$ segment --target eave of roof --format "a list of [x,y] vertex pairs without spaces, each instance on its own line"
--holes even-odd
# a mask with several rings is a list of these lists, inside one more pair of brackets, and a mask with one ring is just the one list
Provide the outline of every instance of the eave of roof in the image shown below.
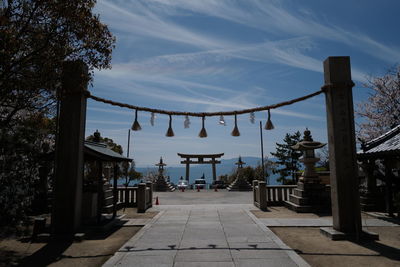
[[98,158],[104,161],[115,161],[119,162],[126,161],[130,162],[133,160],[131,159],[119,154],[116,152],[110,149],[104,144],[87,141],[85,141],[84,147],[85,151],[85,155],[89,155],[87,156],[92,157]]
[[366,143],[364,149],[357,152],[359,158],[371,157],[374,156],[378,157],[383,156],[396,156],[400,155],[400,124],[394,128],[386,133]]

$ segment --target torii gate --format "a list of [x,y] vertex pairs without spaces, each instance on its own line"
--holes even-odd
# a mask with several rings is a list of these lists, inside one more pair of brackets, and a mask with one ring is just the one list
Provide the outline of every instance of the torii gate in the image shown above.
[[[222,162],[218,160],[215,159],[219,158],[224,155],[224,153],[214,154],[187,154],[177,153],[180,157],[184,159],[181,163],[182,164],[186,164],[186,179],[189,183],[190,165],[191,164],[212,164],[213,181],[217,181],[216,172],[216,164],[220,164]],[[210,158],[210,160],[205,160],[203,159],[207,159]],[[193,159],[197,159],[197,161],[195,160],[191,160]]]
[[[362,231],[358,183],[352,89],[354,85],[351,78],[350,57],[328,57],[324,62],[324,76],[325,84],[322,88],[324,92],[327,111],[327,123],[331,180],[331,193],[333,225],[333,229],[324,229],[325,234],[334,238],[340,235],[347,237],[364,235],[367,233]],[[63,64],[61,97],[59,121],[58,144],[56,154],[56,162],[54,188],[54,202],[52,216],[52,235],[72,237],[81,227],[81,222],[83,159],[83,154],[87,97],[91,96],[87,89],[88,81],[88,67],[81,61],[68,61]],[[186,160],[181,163],[187,163],[187,179],[189,179],[189,163],[200,163],[200,157],[204,163],[204,157],[222,155],[189,155],[181,154]],[[211,157],[211,162],[215,169],[216,157]],[[199,162],[190,162],[191,156],[199,159]],[[214,180],[216,175],[214,170]]]

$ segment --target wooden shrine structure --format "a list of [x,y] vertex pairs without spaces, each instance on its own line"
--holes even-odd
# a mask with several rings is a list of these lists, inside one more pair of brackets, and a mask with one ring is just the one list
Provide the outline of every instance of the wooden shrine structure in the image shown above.
[[189,183],[190,169],[190,164],[212,164],[212,167],[213,181],[217,181],[216,170],[216,164],[220,164],[222,162],[216,159],[219,159],[222,155],[223,157],[224,153],[214,154],[188,154],[176,153],[183,159],[185,159],[180,163],[182,164],[186,164],[186,174],[185,178]]

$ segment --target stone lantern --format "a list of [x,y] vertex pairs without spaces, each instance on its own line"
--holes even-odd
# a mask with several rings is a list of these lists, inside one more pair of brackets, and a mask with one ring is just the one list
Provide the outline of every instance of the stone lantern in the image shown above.
[[160,157],[160,159],[159,163],[158,163],[154,165],[158,167],[158,176],[163,176],[164,168],[167,164],[164,163],[162,157]]
[[252,187],[245,177],[244,177],[242,172],[241,170],[243,169],[243,165],[246,164],[243,160],[242,162],[241,156],[239,156],[238,161],[234,164],[238,166],[237,171],[237,176],[236,178],[227,188],[228,191],[252,191]]
[[299,160],[305,164],[305,169],[297,184],[297,186],[289,196],[289,200],[284,202],[286,207],[297,212],[317,212],[326,211],[329,209],[330,199],[329,191],[324,184],[320,184],[320,179],[315,169],[315,163],[319,161],[319,158],[315,157],[315,149],[321,148],[327,144],[314,141],[312,138],[311,133],[307,128],[304,132],[303,140],[292,146],[292,149],[303,151],[303,157]]
[[315,157],[315,150],[324,147],[327,143],[321,143],[313,140],[310,132],[307,128],[304,132],[304,136],[302,141],[298,142],[296,145],[292,146],[292,149],[297,150],[303,151],[303,157],[299,160],[304,163],[305,167],[304,172],[298,181],[305,183],[319,183],[320,181],[319,177],[315,170],[315,163],[319,161],[319,158]]
[[156,180],[153,186],[154,191],[158,192],[173,191],[176,189],[168,182],[170,181],[166,181],[164,174],[164,167],[168,165],[164,163],[162,157],[160,157],[160,162],[154,165],[158,167],[158,175]]
[[246,163],[242,161],[241,156],[239,156],[239,158],[237,162],[236,161],[235,165],[238,165],[238,169],[242,169],[244,164],[246,164]]

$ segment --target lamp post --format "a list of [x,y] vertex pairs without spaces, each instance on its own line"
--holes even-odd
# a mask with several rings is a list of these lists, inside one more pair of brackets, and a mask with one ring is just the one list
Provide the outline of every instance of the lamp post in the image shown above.
[[264,159],[263,142],[262,126],[262,122],[261,120],[259,124],[260,126],[260,137],[261,153],[261,159],[263,180],[265,180],[268,186],[269,183],[268,178],[265,177],[265,172]]

